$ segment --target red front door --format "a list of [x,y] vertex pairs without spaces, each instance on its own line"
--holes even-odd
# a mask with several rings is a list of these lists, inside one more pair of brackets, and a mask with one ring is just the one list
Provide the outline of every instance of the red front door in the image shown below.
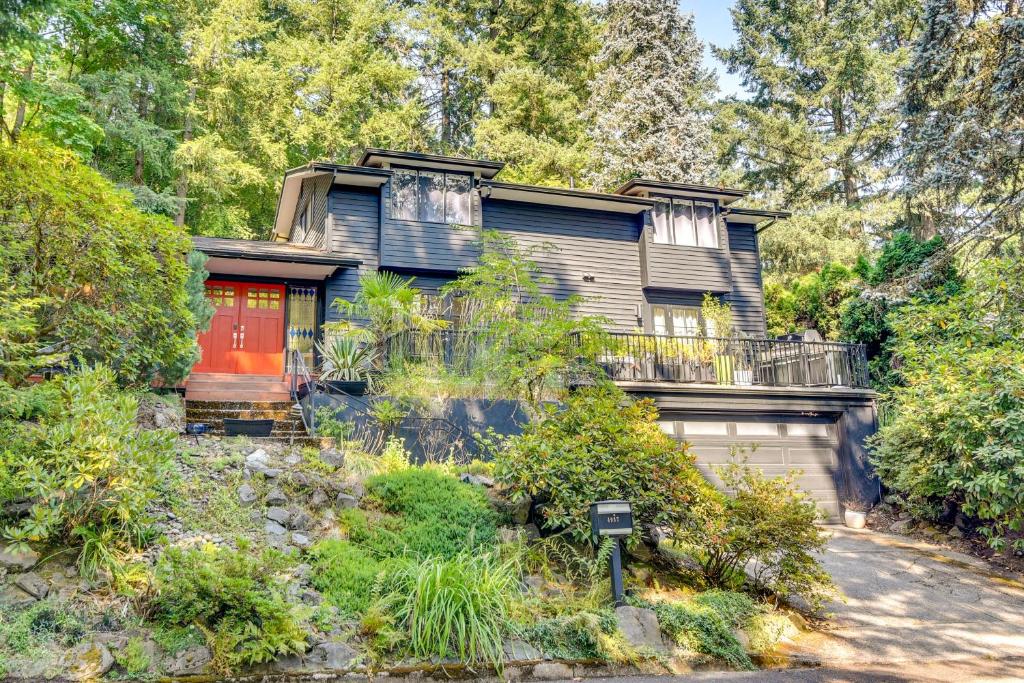
[[210,280],[206,284],[206,294],[216,309],[209,331],[199,334],[198,340],[202,353],[201,359],[194,368],[193,372],[216,372],[246,374],[277,375],[283,372],[284,310],[284,285],[246,283]]

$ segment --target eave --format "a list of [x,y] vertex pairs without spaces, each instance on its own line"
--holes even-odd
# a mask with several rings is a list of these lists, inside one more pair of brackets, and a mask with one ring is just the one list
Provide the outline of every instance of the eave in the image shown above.
[[481,181],[481,197],[548,205],[635,214],[648,210],[654,206],[655,202],[645,198],[581,191],[562,188],[504,183],[493,181]]

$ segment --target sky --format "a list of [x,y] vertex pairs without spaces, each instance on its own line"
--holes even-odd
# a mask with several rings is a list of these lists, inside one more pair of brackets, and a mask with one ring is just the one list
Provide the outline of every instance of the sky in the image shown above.
[[733,3],[727,0],[679,0],[679,7],[684,12],[688,12],[694,14],[697,35],[705,44],[704,62],[707,67],[713,69],[717,74],[721,96],[737,95],[743,96],[747,95],[737,75],[728,74],[724,65],[712,55],[710,45],[727,46],[732,44],[735,38],[729,8]]

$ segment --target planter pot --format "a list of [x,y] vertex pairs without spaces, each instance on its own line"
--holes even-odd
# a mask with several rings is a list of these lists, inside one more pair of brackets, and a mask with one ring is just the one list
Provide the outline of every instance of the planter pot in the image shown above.
[[368,384],[366,380],[351,381],[343,380],[329,380],[321,382],[329,393],[338,394],[344,394],[352,396],[361,396],[365,394],[367,390]]
[[735,370],[733,374],[734,383],[737,385],[752,385],[752,378],[753,374],[751,370]]
[[274,426],[275,421],[271,419],[250,420],[230,418],[223,419],[223,428],[226,436],[235,436],[266,437],[270,436]]
[[864,529],[866,522],[866,512],[848,509],[844,509],[844,522],[847,527],[854,529]]

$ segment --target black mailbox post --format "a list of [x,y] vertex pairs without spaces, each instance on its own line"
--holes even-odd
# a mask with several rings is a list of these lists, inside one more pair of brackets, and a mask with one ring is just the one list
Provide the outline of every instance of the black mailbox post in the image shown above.
[[633,523],[631,505],[627,501],[617,500],[597,501],[591,505],[590,512],[593,539],[595,544],[599,544],[602,537],[609,537],[613,539],[612,553],[610,559],[610,570],[614,600],[617,607],[624,605],[622,576],[620,539],[631,535],[633,531]]

